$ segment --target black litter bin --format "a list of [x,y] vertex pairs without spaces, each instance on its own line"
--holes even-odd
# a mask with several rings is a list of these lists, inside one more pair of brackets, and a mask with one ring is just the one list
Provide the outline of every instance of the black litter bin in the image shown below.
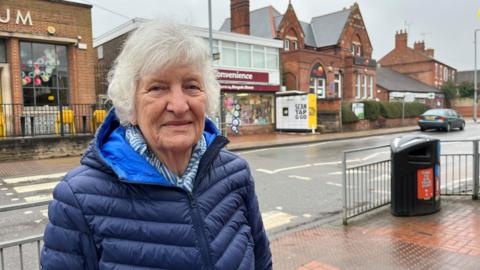
[[412,216],[429,214],[434,213],[440,210],[440,144],[438,139],[422,136],[406,136],[394,139],[391,145],[391,213],[396,216]]

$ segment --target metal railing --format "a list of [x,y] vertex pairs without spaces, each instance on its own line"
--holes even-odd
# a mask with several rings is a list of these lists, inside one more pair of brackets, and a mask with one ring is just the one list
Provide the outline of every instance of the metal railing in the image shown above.
[[90,134],[94,133],[99,121],[102,122],[105,115],[105,109],[99,107],[94,104],[73,104],[62,106],[25,106],[22,104],[0,104],[0,137],[18,137],[31,136],[54,135],[63,136],[66,134],[72,135],[83,134]]
[[[18,239],[1,243],[0,244],[0,270],[13,269],[40,269],[40,262],[41,252],[43,240],[43,234],[41,234],[21,239]],[[31,259],[32,249],[36,250],[37,257]],[[25,260],[24,254],[28,254],[29,259]],[[7,262],[4,257],[8,257],[9,259]],[[8,253],[8,256],[5,256],[5,253]],[[14,250],[17,249],[17,252]]]
[[348,167],[348,162],[354,162],[357,160],[349,160],[348,157],[353,154],[369,151],[389,148],[389,145],[383,145],[381,146],[357,149],[343,152],[343,171],[342,175],[343,199],[343,223],[346,224],[348,219],[359,215],[388,204],[390,201],[390,179],[391,163],[389,159],[383,159],[373,162]]
[[[342,196],[343,200],[343,213],[342,222],[346,225],[349,219],[363,214],[390,203],[391,199],[391,162],[390,158],[359,165],[349,166],[348,164],[357,161],[348,157],[354,154],[361,155],[369,151],[388,148],[390,152],[390,145],[383,145],[381,146],[349,150],[343,152],[343,165],[342,182],[343,192]],[[442,152],[446,144],[457,144],[453,149],[458,151],[454,153],[444,153],[440,155],[440,173],[441,195],[471,195],[474,200],[478,199],[480,176],[479,169],[480,165],[479,140],[441,140]],[[459,152],[464,149],[472,149],[467,152]]]

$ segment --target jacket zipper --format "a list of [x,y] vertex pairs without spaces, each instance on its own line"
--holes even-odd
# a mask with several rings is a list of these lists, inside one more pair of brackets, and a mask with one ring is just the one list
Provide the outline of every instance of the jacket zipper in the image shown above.
[[187,192],[192,210],[192,219],[193,225],[195,229],[198,233],[199,239],[200,250],[202,258],[206,264],[208,270],[209,269],[214,269],[213,266],[211,257],[210,253],[210,249],[203,225],[197,205],[196,201],[192,194]]

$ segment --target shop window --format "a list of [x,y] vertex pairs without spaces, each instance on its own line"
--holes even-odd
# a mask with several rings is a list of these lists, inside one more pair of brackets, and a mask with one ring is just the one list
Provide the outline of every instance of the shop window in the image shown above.
[[251,45],[238,43],[238,66],[241,67],[251,67],[251,60],[252,56],[251,49]]
[[39,106],[50,105],[55,106],[60,104],[64,105],[68,104],[69,89],[68,62],[66,46],[50,44],[40,43],[20,42],[21,75],[23,92],[23,101],[25,106]]
[[311,93],[315,93],[317,94],[317,98],[325,98],[326,96],[325,91],[326,79],[326,75],[325,70],[321,64],[317,63],[313,67],[310,73],[310,84],[309,88]]
[[0,63],[5,63],[7,62],[6,51],[6,43],[4,39],[0,39]]
[[265,68],[265,48],[261,46],[255,46],[254,44],[253,49],[253,67],[256,68]]
[[270,94],[242,93],[225,93],[224,99],[225,119],[227,126],[231,126],[232,122],[236,118],[240,120],[240,127],[250,125],[268,125],[274,123],[273,118],[274,95]]
[[266,48],[266,53],[267,51],[266,58],[266,65],[268,69],[278,69],[279,65],[279,61],[278,50],[274,48]]
[[223,41],[222,44],[222,52],[221,57],[223,65],[230,66],[235,66],[237,65],[236,49],[235,43],[231,42]]
[[334,92],[335,97],[341,98],[342,94],[342,77],[340,73],[335,73],[334,76],[334,88],[335,94]]
[[291,42],[287,39],[285,39],[284,42],[284,49],[285,51],[289,51],[290,43]]

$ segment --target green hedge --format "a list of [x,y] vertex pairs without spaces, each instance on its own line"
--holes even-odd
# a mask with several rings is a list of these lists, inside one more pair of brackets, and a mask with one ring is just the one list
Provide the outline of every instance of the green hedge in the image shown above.
[[365,119],[374,121],[378,119],[380,115],[380,106],[379,102],[373,101],[366,101],[362,103],[364,103],[364,107]]
[[[380,113],[384,118],[393,119],[398,118],[402,118],[402,114],[403,106],[402,102],[380,102]],[[405,118],[414,117],[418,116],[430,108],[426,105],[418,102],[406,102],[405,105]]]
[[[395,119],[402,118],[403,102],[387,102],[367,101],[363,101],[364,105],[365,119],[373,121],[377,120],[381,117],[389,119]],[[405,105],[405,118],[416,117],[428,110],[430,108],[426,105],[421,103],[415,102],[406,102]],[[356,122],[359,120],[356,116],[351,109],[351,103],[345,103],[342,107],[342,123],[351,123]]]
[[351,109],[351,104],[349,103],[347,103],[342,105],[342,123],[353,123],[358,121],[358,119]]

